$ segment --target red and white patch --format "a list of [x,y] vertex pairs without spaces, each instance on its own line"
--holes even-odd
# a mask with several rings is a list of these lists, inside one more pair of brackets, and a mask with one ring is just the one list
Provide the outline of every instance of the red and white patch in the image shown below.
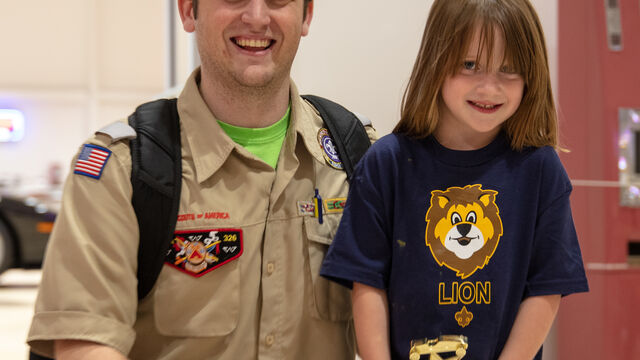
[[206,211],[208,212],[192,213],[186,213],[178,215],[177,222],[193,221],[198,220],[204,219],[209,220],[209,219],[224,220],[230,219],[230,216],[228,212],[212,211]]
[[241,229],[210,229],[212,230],[189,231],[179,231],[175,232],[173,240],[165,258],[165,263],[192,276],[199,277],[241,256],[243,250]]

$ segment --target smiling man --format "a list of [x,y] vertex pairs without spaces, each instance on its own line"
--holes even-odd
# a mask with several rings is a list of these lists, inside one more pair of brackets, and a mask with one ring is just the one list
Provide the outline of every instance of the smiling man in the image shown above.
[[[135,182],[138,178],[131,146],[148,137],[121,121],[100,130],[80,148],[66,183],[62,209],[55,225],[45,260],[42,283],[28,340],[34,354],[63,359],[354,359],[355,347],[352,333],[349,291],[318,276],[319,268],[341,217],[344,205],[349,188],[341,159],[335,155],[322,118],[311,104],[300,97],[289,73],[301,38],[308,34],[313,12],[313,0],[177,0],[184,30],[195,33],[202,64],[187,81],[177,103],[181,160],[180,193],[176,221],[170,244],[159,251],[164,262],[158,277],[148,293],[137,290],[139,277],[150,269],[138,261],[139,240],[145,228],[139,224],[140,213],[158,219],[163,209],[154,207],[151,200],[136,204]],[[365,127],[371,141],[377,136],[371,126]],[[162,228],[172,224],[155,224]]]

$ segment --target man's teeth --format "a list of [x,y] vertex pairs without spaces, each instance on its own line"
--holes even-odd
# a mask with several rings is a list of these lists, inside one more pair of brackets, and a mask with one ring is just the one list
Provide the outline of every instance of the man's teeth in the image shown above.
[[493,109],[498,105],[488,105],[472,102],[474,106],[480,107],[486,109]]
[[242,47],[255,48],[265,48],[269,46],[270,42],[269,40],[244,39],[236,39],[236,43],[240,46]]

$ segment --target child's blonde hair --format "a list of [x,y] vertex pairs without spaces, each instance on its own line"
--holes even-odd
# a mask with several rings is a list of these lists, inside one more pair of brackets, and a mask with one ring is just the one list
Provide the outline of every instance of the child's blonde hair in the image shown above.
[[[504,38],[505,50],[503,61],[514,67],[524,78],[524,91],[521,103],[514,115],[505,122],[503,126],[509,136],[512,149],[520,150],[526,146],[540,147],[547,145],[558,147],[557,118],[551,86],[544,33],[535,10],[528,0],[435,0],[428,18],[418,56],[402,101],[401,119],[393,131],[417,138],[423,138],[433,133],[440,117],[441,89],[446,78],[458,72],[464,60],[476,27],[481,31],[480,52],[487,51],[486,62],[491,60],[495,32],[499,30]],[[478,60],[482,54],[477,54]]]

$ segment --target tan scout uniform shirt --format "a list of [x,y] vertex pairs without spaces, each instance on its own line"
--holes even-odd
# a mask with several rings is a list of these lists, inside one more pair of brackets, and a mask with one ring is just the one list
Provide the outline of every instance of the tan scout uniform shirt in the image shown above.
[[[111,149],[112,153],[99,180],[72,173],[65,186],[63,204],[48,248],[40,291],[28,341],[36,352],[51,356],[53,339],[80,339],[106,344],[135,359],[354,359],[349,291],[317,275],[342,213],[324,213],[324,223],[301,211],[301,204],[311,203],[315,188],[325,200],[347,197],[348,186],[344,171],[334,169],[326,163],[317,136],[323,122],[311,106],[300,98],[294,86],[291,91],[291,120],[276,171],[235,143],[223,132],[201,97],[196,82],[200,75],[196,70],[177,101],[181,124],[183,179],[177,232],[241,229],[243,251],[239,257],[199,277],[192,276],[165,264],[153,291],[138,304],[136,289],[138,226],[131,204],[131,159],[127,140],[113,142],[109,136],[99,133],[88,142]],[[375,139],[375,131],[369,127],[370,138]]]

